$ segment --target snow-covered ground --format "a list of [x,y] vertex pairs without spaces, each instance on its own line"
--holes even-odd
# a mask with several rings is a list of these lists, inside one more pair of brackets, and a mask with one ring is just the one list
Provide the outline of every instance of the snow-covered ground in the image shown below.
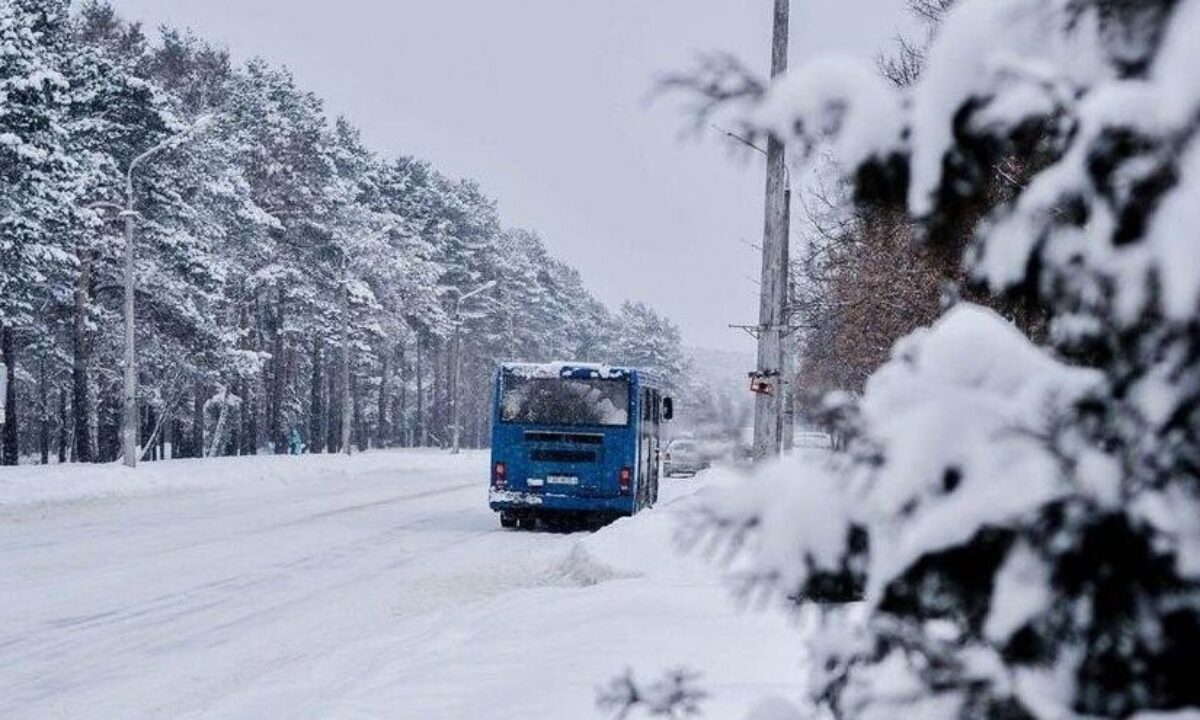
[[703,672],[709,718],[739,718],[760,695],[795,693],[801,675],[796,628],[782,615],[741,610],[713,568],[700,558],[680,556],[672,542],[680,511],[704,485],[734,481],[718,474],[667,482],[659,507],[593,534],[562,535],[501,531],[486,504],[487,456],[478,453],[454,457],[434,452],[381,452],[352,457],[267,457],[146,464],[134,473],[115,467],[18,468],[0,472],[0,716],[6,720],[61,718],[331,718],[356,720],[370,718],[596,718],[595,689],[629,666],[647,679],[681,665]]

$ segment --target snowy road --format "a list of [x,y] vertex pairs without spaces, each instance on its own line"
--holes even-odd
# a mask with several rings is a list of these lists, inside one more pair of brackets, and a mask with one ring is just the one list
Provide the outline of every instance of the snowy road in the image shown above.
[[0,476],[0,719],[61,718],[600,718],[593,706],[596,687],[630,665],[647,677],[682,664],[705,673],[711,717],[735,717],[763,693],[795,691],[799,673],[795,630],[778,615],[738,611],[712,570],[698,560],[678,558],[672,546],[673,514],[698,485],[683,481],[666,488],[660,508],[591,535],[503,532],[485,503],[486,456],[396,452],[344,458],[268,458],[170,463],[143,467],[133,479],[118,468],[19,469]]

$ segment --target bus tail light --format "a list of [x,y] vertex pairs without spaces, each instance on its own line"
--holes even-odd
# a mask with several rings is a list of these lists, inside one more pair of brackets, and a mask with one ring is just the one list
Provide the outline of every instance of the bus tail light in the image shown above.
[[505,490],[507,485],[507,468],[505,462],[496,462],[493,469],[492,485],[495,490]]
[[619,475],[619,482],[620,492],[627,495],[632,493],[632,473],[630,468],[626,467],[620,470]]

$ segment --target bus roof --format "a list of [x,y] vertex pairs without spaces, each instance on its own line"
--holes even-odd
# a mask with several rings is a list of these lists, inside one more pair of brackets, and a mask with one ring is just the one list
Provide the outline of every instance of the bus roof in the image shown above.
[[636,368],[612,366],[596,363],[565,361],[556,361],[547,363],[503,363],[500,368],[503,373],[528,378],[624,379],[636,377],[645,384],[659,385],[653,374]]

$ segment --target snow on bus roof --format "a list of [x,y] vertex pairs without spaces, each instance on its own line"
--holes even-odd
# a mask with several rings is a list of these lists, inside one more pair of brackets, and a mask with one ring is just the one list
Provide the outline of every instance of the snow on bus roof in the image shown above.
[[501,366],[506,373],[520,377],[531,378],[588,377],[606,379],[615,379],[629,377],[635,370],[631,368],[616,367],[595,363],[560,361],[545,363],[505,363]]

